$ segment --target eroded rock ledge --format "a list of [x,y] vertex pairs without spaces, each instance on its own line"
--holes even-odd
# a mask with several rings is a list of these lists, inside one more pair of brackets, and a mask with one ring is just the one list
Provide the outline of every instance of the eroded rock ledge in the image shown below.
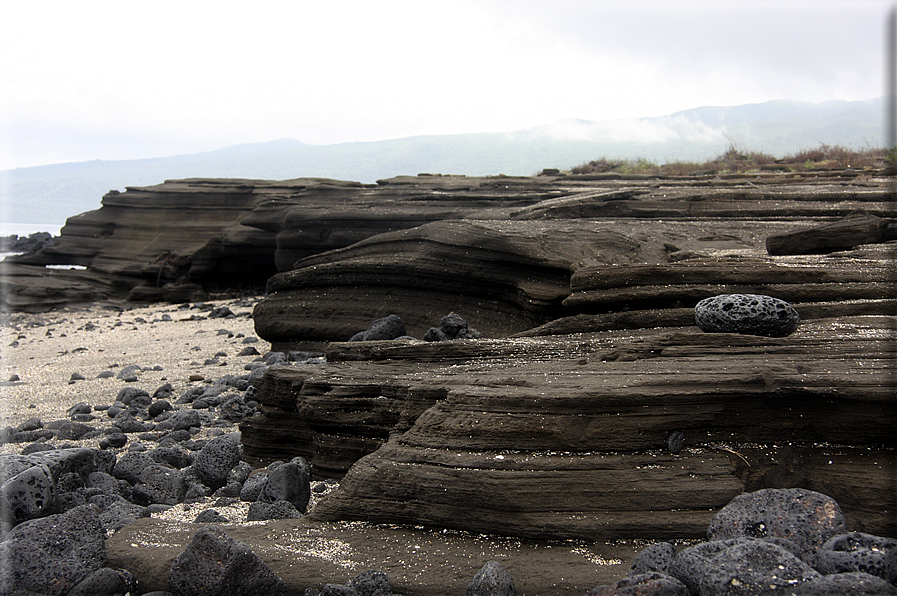
[[[280,301],[260,317],[264,326],[271,316],[295,319],[296,309],[285,294],[295,284],[295,302],[303,302],[310,286],[318,286],[327,303],[346,298],[357,301],[352,327],[363,326],[393,305],[414,302],[416,292],[462,294],[470,271],[472,281],[481,281],[490,263],[512,265],[492,291],[475,288],[485,319],[507,320],[506,333],[549,321],[557,315],[558,287],[575,271],[590,264],[669,263],[726,251],[763,250],[765,238],[801,230],[860,211],[889,221],[895,217],[888,182],[878,171],[819,171],[810,175],[771,173],[677,177],[601,175],[565,175],[525,177],[402,176],[372,184],[312,178],[278,181],[227,179],[187,179],[107,193],[100,209],[69,218],[55,246],[3,262],[3,307],[12,310],[43,310],[74,303],[110,299],[142,302],[200,300],[207,293],[262,285],[274,273],[306,269],[276,283]],[[305,276],[312,268],[354,258],[370,279],[382,270],[384,283],[358,283],[358,272],[339,266],[345,282],[331,278],[329,287]],[[431,261],[426,269],[409,277],[401,260],[390,264],[388,249],[400,245],[397,256]],[[339,253],[321,260],[320,255],[381,236],[384,240],[351,253]],[[673,225],[660,235],[656,224],[617,229],[613,222],[653,222]],[[557,252],[585,234],[595,236],[568,255]],[[327,317],[328,310],[307,300],[309,319]],[[316,332],[341,340],[345,325]],[[865,231],[894,233],[888,224],[865,227]],[[46,269],[47,265],[84,267],[82,271]],[[445,228],[432,227],[440,222],[453,222]],[[282,341],[309,340],[295,335]],[[315,324],[292,329],[303,333]],[[419,309],[407,306],[408,317]],[[409,230],[404,240],[395,235]]]
[[[243,441],[249,454],[280,459],[297,453],[309,458],[318,473],[343,476],[340,490],[314,510],[316,518],[418,524],[529,537],[606,539],[621,537],[669,538],[702,535],[712,514],[742,491],[771,487],[805,487],[834,496],[845,511],[851,526],[887,536],[897,531],[893,483],[897,469],[893,431],[897,418],[892,382],[895,319],[884,315],[810,319],[791,337],[774,339],[728,334],[705,334],[691,327],[495,340],[458,340],[440,343],[401,341],[332,344],[326,364],[304,369],[270,369],[258,396],[266,413],[243,424]],[[674,454],[669,448],[672,433],[682,433],[686,447]]]
[[[282,350],[325,345],[329,363],[299,371],[269,370],[258,395],[265,412],[242,427],[247,453],[268,459],[304,454],[322,475],[342,476],[341,489],[315,510],[318,518],[418,524],[538,538],[701,537],[712,514],[744,489],[806,487],[836,497],[854,527],[885,535],[894,533],[895,424],[897,405],[893,397],[895,285],[891,265],[895,245],[888,234],[894,213],[886,180],[799,181],[783,176],[744,180],[658,180],[558,179],[560,194],[524,206],[440,221],[376,235],[346,247],[299,259],[291,270],[274,275],[254,313],[258,334]],[[722,293],[764,293],[792,303],[803,321],[795,335],[778,339],[700,332],[694,325],[694,305],[702,299]],[[373,319],[397,313],[416,338],[441,315],[455,310],[490,339],[429,343],[414,341],[344,343]],[[767,239],[813,231],[858,211],[881,233],[846,239],[818,254],[768,254]]]

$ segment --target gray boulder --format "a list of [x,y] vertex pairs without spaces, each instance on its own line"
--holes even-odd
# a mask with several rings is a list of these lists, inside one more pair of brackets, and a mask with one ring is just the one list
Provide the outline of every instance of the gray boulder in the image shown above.
[[207,442],[194,458],[193,467],[200,480],[213,491],[225,485],[230,471],[240,462],[242,455],[242,447],[240,443],[240,437],[238,433],[229,433],[214,438]]
[[892,596],[897,595],[897,586],[890,583],[878,577],[862,572],[850,572],[827,575],[799,584],[792,590],[787,593],[791,596]]
[[[354,589],[347,585],[337,584],[325,584],[320,592],[320,596],[358,596]],[[309,593],[307,592],[305,596],[309,596],[315,593]]]
[[845,531],[845,520],[840,508],[832,498],[817,492],[804,489],[764,489],[755,492],[742,494],[736,497],[713,517],[708,529],[708,539],[712,541],[741,537],[748,537],[768,540],[785,539],[796,545],[802,559],[811,564],[815,561],[815,553],[829,539]]
[[246,479],[242,486],[239,497],[241,501],[248,502],[253,502],[257,501],[268,480],[269,472],[260,471],[252,474]]
[[897,539],[885,538],[859,532],[854,532],[829,538],[817,552],[815,568],[823,574],[838,574],[848,572],[864,572],[879,577],[897,585]]
[[0,546],[0,561],[4,561],[4,565],[0,566],[0,593],[27,592],[57,596],[66,594],[92,573],[106,566],[105,533],[96,508],[90,505],[81,505],[61,514],[52,515],[21,524],[9,532]]
[[373,321],[362,335],[360,341],[390,340],[395,339],[406,335],[406,331],[404,323],[398,315],[391,314],[387,316]]
[[127,570],[118,570],[104,567],[93,572],[75,586],[66,596],[115,596],[123,594],[135,594],[137,589],[137,583],[134,577]]
[[767,541],[743,537],[714,541],[687,548],[677,554],[670,566],[670,574],[684,584],[694,596],[714,596],[727,593],[748,594],[780,593],[800,583],[821,577],[819,573],[781,546]]
[[184,552],[177,556],[170,569],[169,582],[171,592],[177,596],[191,596],[197,594],[208,596],[255,596],[261,594],[277,596],[286,594],[286,586],[257,555],[253,553],[245,543],[232,539],[217,526],[209,526],[198,530]]
[[281,519],[297,519],[302,517],[302,513],[290,502],[281,500],[274,502],[266,502],[258,501],[251,503],[247,513],[247,521],[259,521]]
[[150,395],[146,390],[134,387],[123,387],[116,396],[116,402],[120,402],[126,406],[138,408],[146,408],[152,401]]
[[60,424],[56,430],[56,435],[59,440],[77,440],[88,433],[98,430],[94,427],[80,422],[70,421],[65,421]]
[[60,477],[64,474],[70,472],[84,475],[88,474],[96,469],[96,460],[103,457],[98,451],[86,448],[64,448],[62,449],[53,449],[25,456],[17,455],[8,455],[0,456],[0,477],[12,475],[6,470],[11,466],[20,471],[28,466],[42,464],[47,466],[54,478]]
[[391,596],[392,592],[390,583],[386,574],[382,572],[374,570],[366,570],[356,575],[347,585],[349,587],[353,589],[358,596]]
[[684,584],[675,578],[664,573],[656,572],[631,575],[611,585],[599,586],[588,592],[586,596],[689,596],[688,590]]
[[229,523],[229,520],[214,509],[206,509],[196,516],[193,523],[206,524],[210,524]]
[[104,472],[93,472],[87,476],[86,483],[86,488],[96,489],[105,495],[120,495],[121,481]]
[[516,596],[516,589],[512,578],[509,572],[498,561],[488,561],[475,576],[469,585],[466,592],[467,596]]
[[695,308],[695,317],[697,325],[705,332],[716,332],[735,333],[773,337],[784,337],[793,333],[799,327],[800,317],[796,310],[787,302],[768,296],[752,294],[730,294],[711,297],[700,301]]
[[183,501],[186,493],[187,487],[181,471],[177,469],[157,464],[146,466],[140,473],[140,482],[133,487],[132,498],[135,502],[142,505],[159,504],[174,505]]
[[147,431],[148,429],[147,425],[134,417],[129,410],[122,410],[115,415],[113,419],[113,425],[119,428],[124,433],[135,433]]
[[631,576],[640,575],[655,572],[667,573],[670,565],[676,554],[675,546],[668,542],[661,542],[650,545],[638,553],[634,559],[629,574]]
[[131,381],[137,381],[137,372],[141,372],[143,370],[141,366],[137,365],[127,365],[120,370],[116,376],[116,378],[120,380]]
[[0,518],[4,522],[13,525],[20,522],[49,514],[56,504],[56,490],[55,481],[48,467],[42,464],[37,464],[22,471],[5,481],[0,488]]
[[103,527],[110,533],[114,533],[137,520],[144,515],[145,507],[130,502],[121,496],[115,495],[111,496],[103,495],[99,495],[90,499],[89,502],[100,509],[99,519]]
[[311,494],[310,483],[310,466],[304,458],[296,457],[288,463],[283,464],[271,471],[259,495],[257,500],[265,502],[285,501],[289,502],[299,511],[304,513],[307,509]]
[[180,469],[184,468],[192,464],[193,460],[191,453],[176,445],[159,447],[147,452],[147,455],[156,462]]
[[178,411],[165,421],[172,424],[172,430],[188,430],[192,427],[200,427],[202,423],[201,417],[198,411],[191,409],[183,409]]
[[118,458],[112,471],[112,476],[118,479],[124,480],[133,484],[139,482],[143,469],[156,463],[150,456],[143,452],[129,451]]
[[424,341],[444,341],[456,339],[477,339],[482,338],[482,334],[473,329],[469,328],[468,324],[465,319],[456,313],[452,313],[442,317],[438,327],[431,327],[424,336]]

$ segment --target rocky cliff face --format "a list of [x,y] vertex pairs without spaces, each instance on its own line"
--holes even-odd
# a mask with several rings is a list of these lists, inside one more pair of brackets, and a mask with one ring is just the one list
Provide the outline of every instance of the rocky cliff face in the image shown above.
[[[307,178],[277,182],[234,179],[189,179],[107,193],[100,209],[69,218],[56,244],[37,253],[8,259],[2,266],[5,278],[4,307],[14,310],[43,310],[67,304],[104,299],[130,300],[146,302],[198,300],[211,291],[261,285],[276,272],[290,270],[297,259],[348,246],[380,233],[406,229],[449,218],[487,216],[492,209],[530,205],[558,192],[548,179],[479,178],[426,176],[397,178],[374,185],[325,179]],[[81,267],[87,271],[46,270],[47,265]]]
[[[447,311],[465,312],[486,335],[497,336],[516,333],[566,317],[694,306],[700,299],[728,291],[785,291],[782,299],[806,302],[835,299],[888,297],[888,291],[878,287],[887,276],[882,256],[872,257],[869,270],[830,257],[821,267],[816,256],[771,258],[766,249],[766,238],[802,231],[861,210],[881,222],[895,215],[886,179],[847,175],[846,179],[832,175],[803,180],[780,174],[733,178],[707,177],[666,179],[607,176],[538,177],[531,179],[503,179],[422,178],[412,197],[406,195],[408,179],[387,182],[363,192],[371,212],[381,211],[375,196],[392,210],[396,201],[407,208],[439,202],[467,206],[467,211],[441,212],[445,219],[374,235],[342,248],[302,258],[268,281],[269,296],[255,312],[258,333],[280,348],[347,339],[371,321],[395,312],[418,335]],[[281,211],[280,221],[292,221],[301,230],[312,224],[298,225],[299,206],[289,201],[269,206],[266,217],[272,218],[275,207]],[[297,234],[278,233],[278,249],[300,257],[299,249],[288,249]],[[344,224],[361,235],[356,211]]]
[[[897,420],[892,388],[895,291],[887,223],[894,214],[887,179],[823,177],[803,182],[782,175],[745,179],[640,180],[570,178],[554,180],[555,195],[524,206],[505,207],[373,236],[350,246],[303,258],[268,282],[269,295],[255,310],[257,332],[282,350],[328,341],[327,364],[299,371],[269,370],[258,395],[267,413],[243,425],[246,452],[267,459],[302,453],[321,474],[343,476],[340,491],[316,509],[317,517],[431,525],[531,537],[582,538],[701,536],[711,515],[740,491],[768,487],[808,487],[836,497],[855,526],[879,533],[894,533],[894,480],[897,475],[892,428]],[[764,293],[792,302],[803,321],[797,333],[780,339],[700,332],[694,325],[694,306],[700,299],[724,293]],[[398,313],[416,338],[451,310],[492,339],[429,343],[412,340],[338,343],[386,314]],[[770,237],[806,237],[860,210],[878,235],[850,238],[823,254],[768,254]]]
[[[808,180],[778,174],[744,177],[651,178],[611,176],[540,176],[531,178],[439,176],[397,177],[372,185],[324,179],[300,179],[277,182],[256,180],[186,179],[106,194],[101,209],[69,218],[56,245],[4,262],[4,306],[14,310],[43,310],[64,304],[105,298],[144,301],[200,299],[205,293],[262,284],[278,271],[290,273],[271,282],[278,298],[264,306],[273,316],[260,313],[260,324],[269,326],[280,310],[290,322],[312,286],[338,301],[350,294],[361,301],[351,312],[318,312],[315,304],[307,313],[308,324],[294,324],[288,333],[270,330],[274,342],[308,340],[312,328],[316,339],[334,340],[402,302],[415,303],[415,292],[431,292],[436,299],[448,292],[482,302],[485,320],[492,311],[515,332],[552,319],[560,312],[554,308],[572,272],[590,264],[663,263],[690,258],[695,251],[760,249],[764,236],[810,225],[804,220],[839,217],[860,210],[885,218],[893,215],[883,180],[856,172],[822,173]],[[326,284],[305,277],[326,265],[342,275]],[[692,223],[619,227],[621,222],[659,221]],[[342,322],[327,330],[321,318],[339,314]],[[479,286],[500,269],[494,291]],[[86,271],[46,270],[46,265],[84,267]],[[409,260],[420,264],[420,274],[407,274]],[[410,321],[418,309],[412,306],[405,315]],[[318,257],[335,249],[344,253]],[[369,281],[382,273],[383,283]],[[734,228],[721,222],[738,220]],[[480,284],[469,292],[464,284]],[[452,295],[445,303],[462,300]]]
[[[267,297],[254,309],[256,331],[277,350],[324,348],[327,363],[269,369],[257,387],[264,413],[242,424],[245,454],[265,460],[307,456],[319,476],[342,477],[341,489],[314,511],[319,518],[431,525],[492,533],[551,538],[699,537],[715,512],[742,491],[768,487],[805,487],[828,494],[840,502],[853,528],[880,534],[894,534],[897,405],[893,394],[897,292],[892,266],[895,210],[891,182],[871,172],[846,171],[799,177],[789,174],[668,178],[607,175],[519,178],[401,177],[370,185],[313,179],[278,182],[219,180],[176,181],[105,197],[103,209],[70,219],[58,244],[5,266],[7,307],[35,308],[79,300],[127,296],[134,300],[193,299],[202,292],[267,279]],[[694,306],[704,298],[727,293],[762,293],[790,302],[802,318],[797,332],[785,338],[703,333],[694,326]],[[415,338],[453,311],[487,337],[430,343],[409,339],[375,342],[346,342],[375,319],[397,313]],[[50,273],[39,266],[48,263],[80,264],[87,270]]]
[[301,453],[321,475],[344,476],[339,492],[315,509],[317,518],[419,524],[530,537],[609,539],[623,536],[652,538],[701,537],[712,514],[745,489],[804,486],[836,497],[853,525],[875,533],[894,533],[896,463],[892,428],[897,419],[893,396],[894,318],[882,316],[843,316],[807,320],[795,335],[778,339],[728,334],[704,334],[692,326],[492,340],[350,342],[330,345],[327,365],[269,369],[258,393],[267,415],[243,423],[243,442],[250,454],[275,459]]

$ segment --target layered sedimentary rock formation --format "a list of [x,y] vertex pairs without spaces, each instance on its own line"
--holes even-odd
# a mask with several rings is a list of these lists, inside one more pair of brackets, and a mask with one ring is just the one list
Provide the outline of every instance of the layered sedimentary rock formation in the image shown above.
[[[829,494],[841,504],[853,529],[894,534],[897,405],[893,396],[895,296],[892,186],[873,172],[845,171],[802,177],[790,174],[669,178],[608,175],[470,178],[441,176],[401,177],[370,185],[321,180],[275,182],[190,180],[105,197],[103,209],[71,220],[58,246],[19,260],[19,268],[66,262],[88,267],[57,281],[88,298],[118,295],[144,300],[190,298],[208,290],[267,278],[268,295],[254,310],[257,333],[279,350],[326,347],[327,363],[268,370],[256,389],[264,413],[241,426],[246,455],[269,460],[305,455],[319,476],[343,477],[341,490],[314,511],[319,518],[420,524],[522,536],[563,538],[680,537],[703,535],[712,514],[745,489],[800,486]],[[717,294],[761,294],[788,301],[801,316],[798,331],[783,338],[701,333],[694,325],[694,305]],[[396,313],[415,338],[453,311],[486,336],[486,340],[346,342],[374,320]],[[6,304],[29,302],[21,283]],[[180,206],[194,205],[188,220],[179,220]],[[806,239],[835,236],[835,244]]]
[[[416,341],[329,343],[328,364],[298,372],[269,370],[258,395],[266,413],[243,426],[247,452],[264,458],[306,455],[321,475],[344,475],[340,491],[315,511],[320,518],[420,524],[533,537],[582,538],[701,536],[712,513],[745,489],[800,486],[834,495],[854,525],[873,532],[894,533],[895,442],[891,430],[897,420],[892,384],[895,295],[889,225],[894,213],[886,180],[820,179],[803,184],[785,176],[749,180],[676,180],[556,179],[559,195],[532,204],[380,234],[344,248],[300,259],[292,270],[275,275],[255,313],[257,332],[280,350],[348,338],[372,320],[396,312],[416,337],[443,314],[455,310],[491,339],[430,344]],[[733,293],[765,294],[793,303],[803,321],[797,333],[783,339],[701,333],[694,325],[694,305],[705,297]],[[881,233],[808,254],[769,255],[767,237],[830,233],[816,228],[857,211]]]
[[268,415],[243,423],[243,441],[249,453],[277,459],[299,454],[308,457],[319,474],[338,475],[348,469],[338,494],[316,508],[318,518],[419,524],[534,537],[594,538],[701,536],[713,512],[745,489],[804,486],[836,497],[853,526],[884,534],[895,532],[895,460],[893,429],[897,416],[891,383],[895,354],[893,317],[861,316],[810,320],[790,338],[768,338],[730,334],[706,334],[689,327],[498,340],[463,340],[441,343],[403,341],[332,344],[325,366],[269,370],[258,395]]
[[[308,192],[318,187],[328,189],[341,185],[359,189],[362,184],[321,179],[301,179],[278,182],[235,179],[189,179],[171,181],[149,187],[130,187],[123,193],[111,191],[103,197],[101,209],[68,218],[56,243],[32,254],[8,259],[2,264],[5,282],[4,307],[14,310],[42,310],[67,304],[107,299],[149,302],[199,300],[209,292],[262,285],[275,272],[276,233],[242,223],[261,204]],[[46,265],[73,266],[80,269],[46,269]]]
[[[480,208],[419,226],[375,235],[340,249],[302,258],[268,282],[269,296],[255,312],[259,333],[278,347],[347,339],[374,319],[395,313],[404,319],[412,336],[450,310],[467,313],[483,333],[497,336],[520,332],[567,317],[692,306],[702,299],[720,293],[772,293],[781,299],[799,302],[889,298],[891,290],[881,285],[887,276],[885,253],[869,256],[870,268],[856,268],[850,258],[839,264],[836,252],[820,267],[818,255],[775,258],[766,253],[766,238],[800,232],[812,235],[814,227],[862,209],[868,219],[881,222],[879,240],[887,241],[888,224],[894,215],[887,178],[859,178],[848,172],[845,178],[821,176],[807,181],[784,175],[723,178],[622,178],[611,176],[565,176],[507,180],[506,190],[493,179],[420,178],[416,200],[430,206],[434,200],[462,202],[474,193]],[[363,192],[385,200],[409,182],[403,178]],[[299,202],[287,201],[267,208],[282,211],[281,221],[298,222]],[[278,249],[300,257],[291,235],[279,232]],[[485,209],[483,195],[500,196],[502,190],[519,201],[517,205],[495,202]],[[432,180],[441,180],[442,188],[431,187]],[[869,243],[867,233],[857,243]]]
[[[894,228],[880,218],[893,218],[886,180],[870,172],[842,171],[800,176],[787,174],[673,177],[603,175],[471,178],[459,176],[396,177],[374,185],[310,178],[282,181],[189,179],[107,193],[101,209],[69,218],[56,245],[4,262],[4,307],[15,310],[44,310],[69,303],[105,299],[184,301],[201,299],[204,293],[263,284],[273,273],[309,269],[295,263],[308,257],[310,268],[335,259],[313,260],[324,252],[349,247],[363,240],[439,222],[458,221],[517,223],[519,229],[487,230],[482,222],[467,228],[467,237],[445,238],[454,228],[416,231],[398,250],[413,259],[432,251],[447,263],[430,285],[447,283],[450,291],[465,284],[466,260],[488,262],[507,258],[518,270],[533,269],[533,281],[505,281],[497,286],[497,298],[478,290],[486,309],[508,317],[508,331],[552,318],[557,271],[566,276],[588,264],[665,263],[692,258],[703,251],[763,250],[763,239],[806,229],[816,223],[862,211],[879,218],[879,224],[863,223],[864,243],[871,242],[870,232],[886,240]],[[355,284],[361,298],[352,327],[383,315],[394,291],[399,302],[415,301],[415,291],[441,291],[395,269],[384,279],[390,283],[403,276],[400,285]],[[591,240],[580,261],[540,249],[550,230],[553,243],[563,242],[557,235],[602,233],[615,237]],[[617,231],[615,222],[659,220],[699,224],[658,232],[664,226]],[[279,296],[296,284],[297,299],[309,286],[297,272],[277,282]],[[378,261],[366,246],[368,278],[377,274]],[[611,244],[638,242],[640,249],[615,252]],[[509,285],[520,286],[521,300],[507,300]],[[84,267],[87,271],[45,270],[47,265]],[[543,266],[549,268],[547,299],[537,287],[545,282]],[[327,296],[342,300],[347,284]],[[334,341],[341,339],[345,326],[332,329]],[[393,237],[380,250],[399,246]],[[542,225],[547,231],[539,237],[531,232]],[[738,226],[719,226],[721,221],[738,222]],[[544,223],[555,219],[554,231]],[[570,231],[587,223],[580,233]]]

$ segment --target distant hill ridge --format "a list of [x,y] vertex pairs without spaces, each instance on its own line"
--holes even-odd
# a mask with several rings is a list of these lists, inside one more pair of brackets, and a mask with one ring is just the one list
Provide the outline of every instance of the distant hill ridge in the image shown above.
[[380,141],[311,145],[292,139],[237,145],[214,151],[161,158],[68,163],[0,171],[4,179],[2,222],[62,224],[67,217],[100,207],[101,197],[111,189],[157,184],[170,179],[198,177],[271,179],[276,180],[303,177],[320,177],[369,182],[398,175],[428,172],[477,176],[494,174],[533,175],[545,168],[567,169],[600,157],[641,158],[657,162],[708,159],[720,154],[733,142],[743,149],[783,155],[825,143],[859,149],[882,146],[883,99],[862,101],[834,101],[815,103],[781,100],[730,107],[701,107],[660,117],[596,122],[572,119],[514,132],[448,135],[427,135]]

